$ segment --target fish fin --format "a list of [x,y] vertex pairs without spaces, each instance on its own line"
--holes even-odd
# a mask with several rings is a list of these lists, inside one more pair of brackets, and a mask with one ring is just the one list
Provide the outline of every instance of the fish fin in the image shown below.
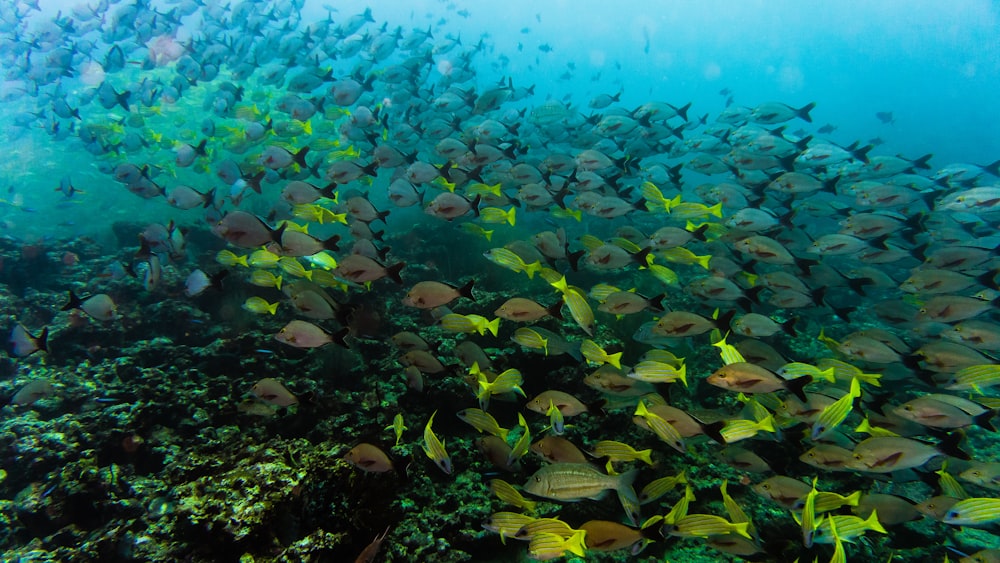
[[804,390],[805,386],[812,382],[813,379],[811,375],[804,375],[797,378],[785,381],[785,388],[790,392],[800,399],[804,404],[807,400]]
[[400,262],[389,267],[385,271],[387,276],[398,285],[402,285],[402,280],[400,275],[400,271],[406,266],[406,262]]
[[937,446],[938,451],[946,455],[967,461],[972,458],[965,452],[959,448],[961,442],[964,436],[961,432],[953,432],[946,435],[942,441]]
[[476,279],[471,279],[464,285],[458,288],[456,288],[460,296],[465,297],[473,301],[477,301],[472,291]]

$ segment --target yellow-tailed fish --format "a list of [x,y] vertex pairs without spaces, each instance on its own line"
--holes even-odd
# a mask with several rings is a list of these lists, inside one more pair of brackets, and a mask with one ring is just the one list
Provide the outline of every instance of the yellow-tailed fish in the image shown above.
[[860,380],[854,377],[851,381],[850,391],[833,403],[824,408],[817,418],[812,427],[811,434],[811,439],[815,441],[835,430],[843,422],[854,407],[855,401],[861,397]]
[[686,367],[683,363],[679,368],[675,368],[673,365],[653,360],[647,360],[638,363],[626,375],[630,378],[650,383],[669,383],[680,380],[687,387],[686,374]]
[[[815,499],[814,510],[817,514],[833,511],[845,506],[858,506],[863,491],[857,491],[846,496],[833,492],[829,492],[819,491]],[[797,508],[797,506],[793,506],[793,510]]]
[[484,317],[475,314],[463,315],[454,313],[450,313],[442,317],[440,321],[441,326],[446,330],[453,332],[464,333],[476,333],[483,335],[488,331],[495,336],[497,335],[500,319],[496,317],[492,322]]
[[814,381],[818,381],[824,379],[832,384],[836,382],[835,370],[832,366],[822,369],[817,366],[811,364],[799,362],[794,362],[783,365],[776,373],[787,379],[793,379],[804,375],[808,375],[812,376]]
[[576,531],[568,524],[558,518],[547,517],[533,519],[530,523],[524,525],[518,533],[518,537],[523,539],[532,537],[538,534],[554,534],[564,538],[572,536]]
[[956,371],[951,380],[945,385],[945,389],[958,391],[967,390],[972,390],[983,396],[983,389],[991,388],[1000,384],[1000,365],[990,364],[986,365],[975,365],[963,368]]
[[540,261],[536,261],[530,264],[525,263],[523,259],[517,254],[506,248],[501,247],[488,250],[483,254],[487,259],[496,264],[517,273],[524,272],[531,280],[542,268]]
[[246,300],[243,305],[243,309],[256,314],[268,314],[275,315],[279,302],[271,303],[260,297],[254,296],[247,299]]
[[499,500],[516,507],[529,512],[534,512],[537,503],[524,498],[521,493],[510,484],[500,479],[491,479],[489,482],[490,489]]
[[597,443],[593,449],[593,453],[597,458],[608,457],[610,462],[626,462],[638,460],[652,466],[653,464],[651,457],[652,449],[647,449],[638,451],[631,446],[622,442],[605,440]]
[[672,270],[664,266],[656,264],[651,264],[648,269],[654,277],[662,283],[669,286],[678,286],[679,282],[679,276]]
[[[877,373],[870,373],[864,372],[859,368],[849,363],[832,358],[822,358],[817,363],[817,367],[822,370],[833,369],[835,380],[849,381],[854,378],[858,379],[863,383],[881,388],[880,380],[883,374]],[[834,344],[839,347],[839,343],[834,342]]]
[[665,198],[659,188],[653,183],[647,181],[642,184],[640,193],[646,201],[646,208],[652,212],[660,212],[669,213],[671,206],[671,201]]
[[815,503],[818,492],[816,488],[817,478],[813,478],[812,487],[809,493],[807,493],[802,511],[801,520],[801,526],[803,541],[803,545],[808,548],[812,546],[813,542],[813,535],[818,525],[815,516]]
[[248,261],[249,266],[256,268],[262,268],[269,269],[277,267],[280,256],[265,249],[259,249],[250,254]]
[[445,473],[450,475],[452,472],[452,461],[445,448],[445,443],[436,436],[432,429],[432,423],[437,411],[434,411],[426,424],[423,437],[424,441],[423,448],[427,456]]
[[741,353],[733,346],[727,343],[726,340],[729,334],[721,338],[723,339],[713,343],[714,346],[720,349],[720,353],[724,364],[728,365],[732,363],[745,362],[745,360]]
[[324,251],[303,258],[314,267],[323,270],[333,270],[337,268],[337,261],[333,256]]
[[941,494],[952,498],[963,499],[968,499],[970,496],[952,475],[946,471],[947,467],[947,461],[942,464],[942,468],[934,472],[939,476],[938,485],[941,490]]
[[254,270],[251,275],[250,282],[254,285],[262,287],[273,287],[279,290],[281,289],[282,277],[267,270]]
[[709,263],[712,257],[711,255],[696,255],[691,251],[683,247],[674,247],[658,251],[657,254],[666,260],[670,262],[688,265],[699,265],[706,270],[710,269]]
[[821,326],[820,334],[817,336],[817,340],[822,343],[830,350],[836,353],[839,352],[840,347],[840,343],[832,338],[825,335],[825,328]]
[[838,531],[838,535],[841,540],[850,542],[870,530],[885,534],[886,531],[879,521],[877,515],[877,509],[873,511],[867,520],[856,516],[838,515],[827,515],[816,528],[813,535],[813,542],[818,543],[834,543],[834,539],[831,526],[835,526]]
[[639,401],[634,415],[641,417],[645,420],[649,427],[658,437],[676,450],[682,453],[686,451],[683,437],[675,427],[667,421],[658,415],[649,411],[643,401]]
[[961,526],[978,526],[988,524],[1000,520],[1000,498],[986,498],[977,497],[961,500],[952,506],[941,521],[947,524]]
[[670,213],[673,218],[682,219],[697,219],[711,215],[722,218],[722,206],[721,202],[710,206],[695,202],[682,202],[671,206]]
[[583,356],[590,362],[597,365],[610,364],[616,368],[621,369],[620,360],[623,352],[609,354],[602,348],[592,340],[586,339],[581,344],[580,350]]
[[469,222],[461,223],[461,228],[470,234],[476,236],[481,237],[488,241],[492,241],[493,230],[487,230],[475,223]]
[[539,333],[532,329],[528,328],[517,328],[512,337],[513,341],[522,346],[532,349],[540,349],[544,351],[545,355],[548,355],[548,340],[542,337]]
[[729,444],[754,437],[760,432],[775,432],[773,421],[773,415],[768,414],[765,418],[759,421],[753,421],[741,419],[735,420],[728,420],[725,425],[720,431],[720,433],[727,444]]
[[686,484],[684,494],[665,516],[664,514],[663,521],[667,524],[673,524],[678,520],[686,516],[687,514],[690,503],[697,499],[690,484]]
[[559,218],[574,219],[578,222],[582,222],[582,210],[578,209],[565,209],[556,207],[551,211],[551,215],[555,218]]
[[511,226],[515,226],[516,220],[515,209],[517,208],[511,207],[507,212],[500,208],[492,207],[488,207],[480,209],[480,218],[482,222],[489,224],[501,224],[505,222]]
[[550,421],[550,427],[556,435],[562,435],[565,430],[565,425],[564,416],[560,409],[555,404],[551,398],[546,413]]
[[311,281],[312,279],[312,272],[306,269],[303,264],[294,257],[286,257],[279,258],[278,266],[286,273],[294,277],[303,277]]
[[720,490],[724,505],[731,521],[734,523],[741,523],[745,522],[748,524],[747,531],[750,535],[756,537],[757,532],[749,517],[731,495],[729,495],[727,488],[728,484],[728,480],[723,480]]
[[669,364],[678,370],[684,363],[684,359],[667,350],[661,349],[651,349],[644,354],[641,358],[642,362],[646,360]]
[[512,467],[514,463],[521,459],[530,450],[531,442],[531,434],[527,422],[522,414],[518,412],[518,424],[523,430],[521,435],[518,439],[511,451],[508,458],[508,467]]
[[460,411],[456,414],[459,419],[469,424],[480,433],[485,432],[501,438],[505,443],[509,431],[501,427],[494,417],[484,410],[475,408],[468,408]]
[[393,423],[385,428],[385,430],[393,429],[395,436],[395,442],[394,447],[398,446],[402,436],[404,430],[408,429],[404,424],[404,420],[402,414],[398,413],[394,416]]
[[898,434],[890,430],[874,426],[871,425],[869,420],[866,416],[854,431],[860,433],[866,433],[874,437],[898,437]]
[[244,267],[249,267],[246,256],[237,255],[231,251],[225,249],[219,251],[216,255],[216,262],[224,266],[232,267],[236,265],[240,265]]
[[477,397],[480,402],[480,406],[484,411],[487,407],[491,396],[504,394],[513,391],[523,396],[526,396],[520,386],[523,381],[523,376],[517,369],[508,369],[501,373],[492,381],[488,381],[483,373],[478,373],[477,378],[479,389],[477,393]]
[[564,301],[570,312],[572,317],[579,327],[588,335],[593,336],[594,328],[594,314],[583,293],[575,288],[569,288],[564,294]]
[[320,286],[325,287],[334,288],[346,293],[348,292],[349,288],[348,284],[342,280],[338,279],[333,272],[325,270],[311,270],[309,273],[312,282]]
[[547,560],[562,556],[567,551],[580,557],[584,557],[586,548],[584,543],[585,531],[579,530],[567,539],[558,535],[549,533],[542,533],[532,536],[528,546],[529,557],[539,560]]
[[514,512],[498,512],[492,514],[489,520],[484,524],[484,528],[499,533],[501,537],[501,542],[504,543],[506,538],[517,538],[517,532],[527,524],[535,519],[530,516]]
[[732,523],[719,516],[707,514],[688,514],[681,518],[676,518],[671,526],[663,530],[672,535],[682,537],[696,537],[701,538],[735,533],[752,540],[752,538],[747,531],[748,523]]
[[610,294],[621,292],[622,290],[614,286],[602,283],[599,283],[591,288],[588,294],[589,297],[599,302],[603,303]]
[[580,242],[589,253],[596,249],[604,245],[604,241],[590,234],[586,234],[581,236],[579,240]]
[[675,476],[670,476],[659,478],[651,482],[644,487],[639,494],[639,498],[642,504],[652,502],[658,499],[681,484],[685,484],[688,482],[684,471]]
[[502,185],[500,182],[493,185],[489,185],[482,183],[473,183],[468,188],[466,194],[471,198],[477,195],[492,195],[499,198],[503,195],[501,191]]

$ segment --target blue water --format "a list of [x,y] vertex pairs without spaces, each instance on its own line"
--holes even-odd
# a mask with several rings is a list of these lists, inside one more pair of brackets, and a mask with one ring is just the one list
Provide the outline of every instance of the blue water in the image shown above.
[[[483,38],[486,54],[472,60],[480,89],[509,76],[517,87],[535,85],[535,99],[525,100],[515,108],[552,97],[584,106],[595,95],[622,92],[621,106],[633,107],[650,100],[665,100],[679,106],[692,101],[692,117],[719,113],[726,98],[717,92],[728,87],[736,103],[751,106],[774,99],[797,107],[815,101],[814,126],[830,123],[838,127],[828,138],[841,143],[879,138],[886,142],[872,154],[901,154],[910,158],[934,152],[933,167],[959,162],[986,164],[1000,157],[1000,107],[994,101],[1000,86],[1000,44],[997,40],[998,5],[989,1],[940,2],[671,2],[655,8],[646,2],[517,2],[501,3],[383,2],[373,7],[377,22],[408,29],[433,27],[436,38],[460,35],[467,46]],[[100,235],[109,219],[141,216],[165,221],[160,204],[140,201],[94,170],[94,160],[75,140],[55,141],[35,124],[26,131],[22,127],[4,128],[8,154],[0,163],[1,182],[23,196],[24,205],[42,214],[28,217],[9,207],[0,209],[6,232],[17,237],[36,237],[54,233]],[[46,99],[19,96],[20,80],[9,80],[1,86],[0,123],[11,123],[16,113],[47,107]],[[89,196],[68,205],[52,192],[53,181],[69,171]],[[57,10],[65,13],[78,4],[41,1],[42,14],[32,11],[25,29],[38,30]],[[337,2],[335,18],[362,12],[362,2]],[[327,17],[321,2],[306,2],[303,20]],[[62,89],[72,101],[74,91],[83,87],[77,79],[64,79]],[[883,125],[874,113],[892,111],[896,123]],[[140,77],[138,70],[129,67],[113,79],[117,85],[123,76]],[[85,107],[82,113],[88,121],[107,112]],[[82,221],[80,213],[103,211],[98,220]],[[435,58],[439,65],[450,59],[448,55]],[[187,18],[188,25],[199,20],[196,14]],[[551,46],[551,52],[539,51],[541,45]]]

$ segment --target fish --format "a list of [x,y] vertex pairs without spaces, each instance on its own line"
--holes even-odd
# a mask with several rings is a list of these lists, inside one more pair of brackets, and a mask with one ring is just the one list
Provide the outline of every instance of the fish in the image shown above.
[[376,446],[368,443],[362,443],[355,446],[344,455],[344,460],[364,471],[376,473],[384,473],[396,470],[394,464],[387,454]]
[[507,441],[508,430],[500,427],[499,424],[493,416],[481,409],[467,408],[457,412],[457,417],[471,426],[481,433],[486,432]]
[[118,319],[117,306],[109,295],[105,294],[97,294],[88,296],[84,298],[79,298],[71,289],[68,293],[68,301],[60,310],[67,311],[75,309],[83,312],[89,317],[99,321],[105,322]]
[[747,362],[737,362],[720,368],[711,374],[706,380],[710,384],[725,389],[747,393],[768,393],[783,389],[787,390],[804,402],[806,399],[803,388],[812,382],[812,376],[804,375],[791,380],[783,380],[774,373],[766,369]]
[[689,514],[675,520],[672,524],[665,524],[660,533],[681,537],[707,537],[734,533],[752,539],[747,530],[748,522],[736,523],[728,522],[723,518],[708,514]]
[[22,324],[16,323],[7,342],[10,344],[13,355],[20,357],[27,357],[39,351],[48,352],[48,327],[43,327],[42,331],[36,336],[31,333]]
[[442,282],[430,281],[419,282],[410,289],[402,301],[403,305],[424,309],[430,309],[446,305],[459,298],[464,297],[473,301],[476,300],[472,291],[475,280],[471,280],[459,288]]
[[250,391],[259,399],[270,404],[282,407],[286,407],[294,405],[300,401],[278,381],[272,378],[264,378],[255,383]]
[[968,460],[970,456],[958,448],[958,441],[962,438],[956,434],[952,436],[936,445],[929,444],[905,437],[871,437],[859,443],[853,450],[853,458],[847,462],[846,467],[862,472],[885,473],[923,466],[929,460],[940,456],[947,455]]
[[349,332],[349,328],[344,328],[335,333],[329,333],[314,324],[294,319],[284,326],[273,338],[279,342],[298,348],[315,348],[324,346],[331,343],[335,343],[345,348],[349,347],[345,339]]
[[445,448],[445,443],[437,437],[432,428],[433,419],[437,411],[433,412],[425,426],[423,437],[424,442],[423,447],[424,451],[428,458],[432,460],[445,474],[452,475],[453,468],[451,459]]
[[527,492],[538,497],[565,502],[576,502],[584,499],[599,500],[611,489],[621,494],[635,494],[630,487],[638,472],[634,470],[620,475],[612,476],[602,473],[591,464],[567,463],[555,463],[544,467],[533,474],[522,488]]

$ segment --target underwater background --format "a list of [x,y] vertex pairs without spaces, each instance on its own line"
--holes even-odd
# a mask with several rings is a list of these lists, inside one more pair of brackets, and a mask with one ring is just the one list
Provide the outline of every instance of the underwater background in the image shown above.
[[405,2],[15,1],[0,5],[0,133],[7,156],[0,161],[0,330],[10,336],[0,359],[0,539],[3,561],[324,561],[719,560],[997,561],[1000,476],[996,436],[1000,217],[1000,9],[994,2]]

